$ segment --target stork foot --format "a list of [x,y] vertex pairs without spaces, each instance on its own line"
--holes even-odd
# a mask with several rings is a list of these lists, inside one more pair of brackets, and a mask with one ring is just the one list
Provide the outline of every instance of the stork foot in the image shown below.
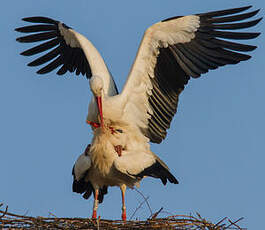
[[126,216],[126,211],[122,212],[122,220],[125,221],[126,221],[127,217]]
[[96,210],[93,210],[92,219],[97,219],[97,214]]

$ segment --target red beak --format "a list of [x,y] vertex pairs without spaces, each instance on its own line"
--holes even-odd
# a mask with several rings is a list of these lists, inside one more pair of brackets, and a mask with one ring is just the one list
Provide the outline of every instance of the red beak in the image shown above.
[[102,104],[102,100],[101,96],[98,96],[97,98],[96,96],[96,100],[100,116],[100,125],[103,129],[104,124],[103,119]]

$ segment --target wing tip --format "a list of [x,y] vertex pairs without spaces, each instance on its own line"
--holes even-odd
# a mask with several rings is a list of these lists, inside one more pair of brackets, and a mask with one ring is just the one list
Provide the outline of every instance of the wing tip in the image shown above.
[[239,10],[239,12],[245,11],[253,7],[253,5],[248,5],[246,6],[240,7],[229,9],[232,10]]
[[253,21],[253,25],[251,26],[255,26],[264,18],[262,17],[259,18]]
[[23,43],[23,37],[19,37],[15,39],[17,40],[15,41]]
[[247,10],[253,7],[253,5],[247,5],[249,6],[241,7],[243,9],[244,7],[244,10]]
[[251,33],[251,39],[258,38],[256,37],[260,36],[261,32],[254,32],[256,33]]
[[21,19],[22,21],[29,22],[33,22],[33,20],[34,20],[41,17],[42,16],[35,16],[31,17],[25,17]]
[[245,13],[251,15],[248,17],[252,17],[258,14],[261,9],[259,7],[259,9],[252,11],[248,13]]
[[28,55],[27,55],[26,51],[24,51],[20,53],[20,55],[25,56],[30,56]]
[[37,74],[42,75],[46,74],[46,70],[45,72],[43,69],[39,69],[41,70],[36,71]]
[[25,17],[20,20],[24,21],[27,21],[31,19],[33,17]]
[[22,32],[21,31],[23,27],[17,27],[19,28],[15,28],[14,31],[18,32]]
[[248,5],[248,6],[239,7],[216,11],[212,11],[205,13],[200,13],[195,15],[202,16],[213,17],[213,18],[222,16],[236,14],[247,10],[251,8],[252,7],[253,7],[252,5]]
[[264,17],[261,17],[255,20],[256,21],[258,22],[254,25],[256,25],[262,20],[263,20]]
[[[36,66],[38,66],[33,64],[35,63],[31,62],[26,65],[30,67]],[[21,53],[21,55],[22,55],[22,54]]]
[[21,19],[22,21],[34,23],[44,23],[53,24],[55,25],[59,23],[59,21],[53,19],[48,17],[38,16],[34,16],[32,17],[25,17]]

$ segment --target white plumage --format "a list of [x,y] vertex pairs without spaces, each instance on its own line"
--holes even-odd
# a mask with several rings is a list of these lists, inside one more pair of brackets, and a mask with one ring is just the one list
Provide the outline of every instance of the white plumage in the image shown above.
[[126,221],[126,211],[124,197],[126,186],[132,187],[138,184],[143,177],[148,176],[160,178],[165,185],[168,180],[173,183],[178,183],[175,177],[170,173],[168,168],[155,154],[151,152],[149,142],[159,143],[165,138],[172,119],[177,110],[179,96],[189,81],[190,77],[197,78],[202,74],[227,64],[235,64],[247,60],[251,57],[243,53],[255,50],[255,46],[229,41],[229,39],[239,40],[256,38],[260,33],[232,31],[255,26],[261,19],[242,21],[256,15],[259,10],[245,13],[241,13],[251,7],[250,6],[238,8],[193,15],[169,18],[153,25],[146,30],[133,65],[123,89],[120,95],[115,84],[102,58],[92,43],[83,36],[61,22],[46,17],[32,17],[22,19],[25,21],[40,24],[18,28],[15,30],[25,33],[35,33],[16,39],[20,42],[48,41],[21,53],[22,55],[29,56],[55,48],[27,65],[36,66],[50,62],[36,73],[45,74],[59,67],[57,74],[61,75],[69,71],[85,75],[90,81],[90,87],[93,94],[89,107],[87,118],[87,122],[91,125],[94,132],[94,137],[91,144],[77,160],[73,169],[74,180],[73,191],[84,194],[84,198],[88,198],[93,191],[95,200],[93,210],[93,217],[96,217],[98,202],[102,202],[108,186],[120,186],[123,200],[122,217]]

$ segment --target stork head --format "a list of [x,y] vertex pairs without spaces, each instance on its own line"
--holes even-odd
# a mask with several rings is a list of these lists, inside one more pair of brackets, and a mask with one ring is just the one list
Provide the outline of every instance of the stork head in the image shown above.
[[93,93],[95,97],[97,97],[102,96],[103,86],[103,80],[100,76],[94,75],[93,75],[90,80],[90,82],[89,80],[91,90]]
[[103,80],[100,76],[94,75],[93,75],[89,81],[91,90],[95,97],[97,104],[100,117],[100,124],[103,129],[104,126],[103,119],[102,104],[103,86],[104,86],[103,81]]

